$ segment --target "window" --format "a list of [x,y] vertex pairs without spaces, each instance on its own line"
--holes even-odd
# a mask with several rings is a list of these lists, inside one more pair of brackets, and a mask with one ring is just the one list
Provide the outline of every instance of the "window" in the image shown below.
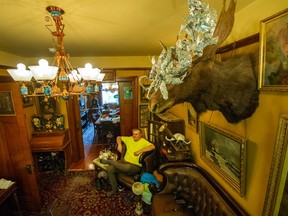
[[101,83],[102,94],[101,95],[102,103],[105,104],[115,104],[119,105],[119,97],[118,88],[118,84],[117,82],[115,83]]

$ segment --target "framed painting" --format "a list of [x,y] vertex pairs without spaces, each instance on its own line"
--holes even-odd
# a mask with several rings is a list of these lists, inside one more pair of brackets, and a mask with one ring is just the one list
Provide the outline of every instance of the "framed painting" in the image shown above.
[[280,117],[276,139],[270,171],[269,180],[266,195],[263,212],[263,216],[277,215],[282,216],[287,215],[288,207],[288,180],[287,176],[288,172],[288,154],[287,150],[288,136],[288,115],[286,114],[280,116]]
[[220,175],[222,179],[226,181],[234,190],[238,192],[240,196],[244,196],[246,187],[246,146],[247,140],[244,138],[231,133],[227,131],[211,125],[200,121],[199,124],[200,145],[201,157],[204,161]]
[[22,96],[23,106],[24,107],[34,106],[33,105],[33,97],[28,97]]
[[288,34],[288,9],[286,9],[272,16],[260,21],[260,66],[259,89],[263,90],[288,91],[288,40],[287,42]]
[[0,91],[0,116],[8,116],[15,115],[14,105],[13,102],[12,93],[8,91]]
[[[26,107],[33,106],[33,101],[34,101],[33,97],[23,96],[22,94],[22,100],[24,109]],[[25,84],[28,89],[28,93],[29,95],[33,94],[34,90],[34,88],[35,84],[32,82],[28,83]]]
[[140,128],[148,127],[148,121],[150,118],[150,112],[148,108],[148,105],[140,105]]
[[185,102],[187,116],[186,120],[187,118],[187,126],[197,133],[198,133],[198,117],[197,113],[193,107],[189,102]]
[[140,88],[140,102],[143,103],[148,103],[147,92],[147,90],[146,89],[150,86],[148,85],[143,85],[144,87],[144,89],[141,85]]

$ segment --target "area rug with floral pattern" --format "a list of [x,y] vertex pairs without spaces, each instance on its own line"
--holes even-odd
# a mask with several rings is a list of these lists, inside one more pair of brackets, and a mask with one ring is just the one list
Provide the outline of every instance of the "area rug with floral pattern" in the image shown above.
[[65,173],[60,172],[42,173],[39,178],[40,191],[43,203],[43,211],[50,212],[55,216],[115,216],[134,215],[135,203],[131,197],[133,197],[133,193],[128,189],[121,190],[115,195],[111,197],[107,197],[105,189],[97,190],[95,188],[95,184],[96,172],[93,170],[84,170],[82,171],[69,171]]

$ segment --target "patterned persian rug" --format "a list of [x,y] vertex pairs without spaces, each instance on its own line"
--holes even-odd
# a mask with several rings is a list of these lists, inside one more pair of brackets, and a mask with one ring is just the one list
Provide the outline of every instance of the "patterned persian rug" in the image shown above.
[[86,170],[82,171],[70,171],[66,173],[42,173],[39,180],[40,184],[40,191],[43,203],[43,212],[51,212],[53,216],[114,216],[135,215],[134,211],[135,209],[135,203],[132,197],[133,193],[127,189],[125,189],[113,196],[108,198],[105,190],[96,190],[94,185],[96,174],[94,170]]

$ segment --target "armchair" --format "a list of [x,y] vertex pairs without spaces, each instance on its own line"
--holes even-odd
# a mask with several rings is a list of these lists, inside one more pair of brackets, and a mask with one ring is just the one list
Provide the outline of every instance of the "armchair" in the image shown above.
[[[154,170],[156,165],[155,158],[155,150],[151,151],[142,153],[139,158],[139,161],[142,166],[141,172],[133,176],[128,175],[123,173],[119,173],[117,176],[118,183],[129,188],[132,188],[133,183],[140,180],[141,175],[145,172],[152,173]],[[125,157],[124,156],[126,152],[126,146],[122,141],[122,148],[121,159]]]
[[176,162],[172,163],[167,163],[160,166],[158,170],[163,177],[163,181],[159,188],[152,184],[148,187],[153,194],[152,203],[152,216],[177,215],[177,216],[200,215],[235,216],[233,215],[241,216],[248,215],[212,177],[202,168],[192,163],[186,162]]

